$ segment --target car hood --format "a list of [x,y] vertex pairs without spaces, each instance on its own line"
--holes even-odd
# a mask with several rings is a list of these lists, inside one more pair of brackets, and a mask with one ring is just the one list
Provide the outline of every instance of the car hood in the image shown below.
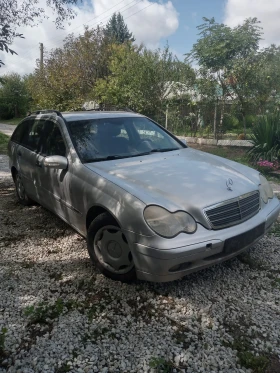
[[[86,164],[88,168],[121,187],[147,204],[156,204],[164,207],[171,211],[181,210],[188,211],[199,221],[205,219],[202,213],[203,208],[238,196],[258,189],[259,181],[258,172],[250,168],[229,160],[196,150],[189,148],[176,151],[165,153],[154,153],[149,155],[132,158]],[[233,183],[231,192],[227,187],[227,179],[232,179]]]

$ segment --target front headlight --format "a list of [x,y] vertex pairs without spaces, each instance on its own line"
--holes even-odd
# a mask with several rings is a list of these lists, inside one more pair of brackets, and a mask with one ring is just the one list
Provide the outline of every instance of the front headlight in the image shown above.
[[158,234],[165,237],[170,238],[175,236],[182,232],[190,233],[194,233],[197,229],[197,225],[195,221],[192,216],[185,212],[179,211],[172,213],[159,206],[148,206],[144,211],[144,217],[147,223],[151,228],[154,231]]
[[262,199],[264,203],[267,203],[268,201],[268,199],[272,199],[274,195],[273,196],[273,191],[270,185],[265,177],[261,174],[259,175],[260,179],[260,194]]

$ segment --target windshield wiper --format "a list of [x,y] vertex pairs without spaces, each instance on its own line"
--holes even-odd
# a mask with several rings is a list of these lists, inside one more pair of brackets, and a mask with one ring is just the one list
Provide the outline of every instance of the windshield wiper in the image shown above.
[[181,148],[166,148],[162,149],[158,148],[159,149],[153,149],[147,153],[149,154],[155,152],[165,152],[178,150]]
[[170,151],[179,150],[179,148],[166,148],[164,149],[152,149],[152,150],[141,153],[136,154],[124,155],[111,155],[106,157],[98,158],[94,158],[84,161],[84,163],[88,163],[104,161],[111,160],[121,159],[135,157],[146,155],[157,152],[165,152]]
[[99,158],[94,158],[85,160],[84,163],[89,163],[102,161],[111,160],[126,158],[132,157],[131,156],[131,155],[124,156],[118,155],[110,155],[110,156]]

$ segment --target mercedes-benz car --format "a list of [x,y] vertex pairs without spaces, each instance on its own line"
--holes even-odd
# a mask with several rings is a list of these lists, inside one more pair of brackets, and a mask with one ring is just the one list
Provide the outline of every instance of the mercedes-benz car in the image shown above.
[[126,281],[137,279],[161,282],[175,280],[193,272],[233,257],[254,244],[269,230],[279,214],[280,205],[265,177],[255,170],[235,162],[190,148],[182,141],[149,118],[136,113],[95,111],[62,113],[50,110],[32,113],[17,126],[8,146],[11,172],[19,201],[26,206],[35,201],[53,212],[86,238],[89,256],[103,274],[115,280]]

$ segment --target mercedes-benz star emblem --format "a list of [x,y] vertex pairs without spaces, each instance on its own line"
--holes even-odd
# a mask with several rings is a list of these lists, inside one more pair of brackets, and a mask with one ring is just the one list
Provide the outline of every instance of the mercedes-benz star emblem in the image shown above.
[[231,191],[232,191],[233,180],[230,178],[229,179],[228,178],[226,182],[227,188],[230,192]]

